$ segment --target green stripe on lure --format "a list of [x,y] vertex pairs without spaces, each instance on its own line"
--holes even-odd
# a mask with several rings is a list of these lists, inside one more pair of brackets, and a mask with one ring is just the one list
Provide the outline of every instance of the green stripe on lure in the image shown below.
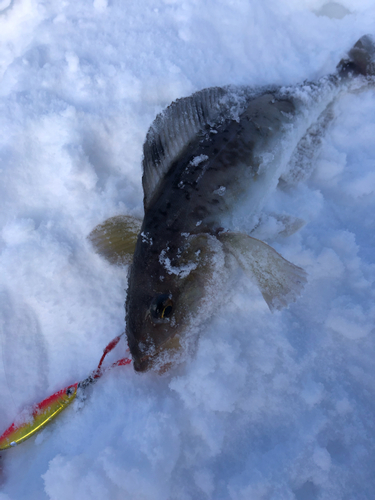
[[123,333],[112,340],[106,347],[100,360],[97,368],[89,377],[82,381],[76,383],[58,391],[35,406],[30,408],[29,415],[21,422],[16,420],[0,437],[0,451],[13,447],[32,437],[54,419],[76,399],[78,389],[84,390],[87,386],[93,383],[101,377],[106,371],[117,366],[124,366],[131,363],[131,358],[123,358],[115,362],[106,369],[102,369],[102,364],[106,356],[118,343]]

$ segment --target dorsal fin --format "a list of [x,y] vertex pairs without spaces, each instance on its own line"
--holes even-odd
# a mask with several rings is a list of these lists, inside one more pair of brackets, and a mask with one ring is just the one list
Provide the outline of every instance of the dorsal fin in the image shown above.
[[172,163],[193,138],[209,124],[214,125],[222,114],[226,107],[223,98],[230,93],[228,89],[213,87],[199,91],[188,97],[176,100],[157,116],[148,131],[144,145],[143,172],[144,205],[146,209],[153,194]]

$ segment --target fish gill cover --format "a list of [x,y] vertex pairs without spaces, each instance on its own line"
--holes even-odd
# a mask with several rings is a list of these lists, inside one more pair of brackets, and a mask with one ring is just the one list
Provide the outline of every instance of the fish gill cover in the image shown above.
[[[241,499],[372,499],[374,488],[374,280],[375,100],[373,91],[343,95],[334,105],[334,116],[322,136],[311,176],[290,190],[278,190],[268,199],[267,212],[253,235],[271,244],[287,259],[305,269],[310,277],[304,294],[290,309],[271,314],[259,291],[239,270],[199,339],[196,356],[187,364],[162,376],[115,371],[100,379],[83,405],[75,405],[38,436],[2,455],[0,500],[45,499]],[[0,341],[2,361],[0,371],[0,423],[5,430],[19,410],[86,376],[110,339],[123,331],[126,269],[115,268],[95,254],[85,236],[107,217],[123,214],[143,217],[142,144],[153,118],[172,101],[204,88],[227,85],[292,85],[328,74],[361,35],[374,32],[375,9],[372,2],[266,1],[209,2],[146,0],[125,3],[113,0],[51,2],[16,0],[0,2],[0,116],[1,200],[0,223]],[[288,224],[280,215],[292,215],[308,223],[291,237],[281,238]],[[231,227],[247,232],[250,222],[245,211],[234,214]],[[125,343],[113,355],[123,354]]]

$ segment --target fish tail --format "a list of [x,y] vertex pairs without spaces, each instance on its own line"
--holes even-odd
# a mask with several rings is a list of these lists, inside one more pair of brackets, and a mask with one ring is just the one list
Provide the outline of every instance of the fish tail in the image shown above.
[[340,77],[347,77],[353,75],[355,76],[361,74],[365,76],[375,76],[375,38],[371,35],[363,35],[348,52],[348,57],[341,60],[337,67],[337,70]]

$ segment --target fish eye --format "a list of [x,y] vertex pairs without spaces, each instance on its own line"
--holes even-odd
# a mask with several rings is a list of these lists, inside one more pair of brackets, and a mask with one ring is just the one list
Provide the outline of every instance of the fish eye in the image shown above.
[[167,305],[162,312],[162,318],[169,317],[172,311],[172,307],[171,305]]
[[169,294],[160,294],[153,299],[150,308],[151,315],[154,320],[161,320],[166,319],[170,317],[173,311],[173,303]]

